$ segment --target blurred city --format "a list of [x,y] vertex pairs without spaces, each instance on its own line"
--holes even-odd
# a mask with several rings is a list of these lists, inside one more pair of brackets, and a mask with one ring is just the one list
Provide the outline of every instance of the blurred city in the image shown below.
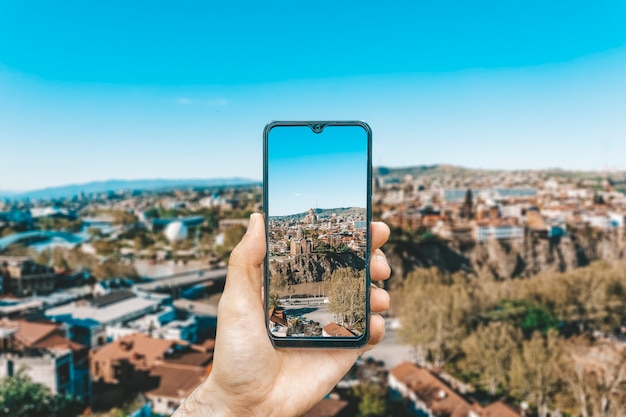
[[[392,298],[392,308],[386,315],[386,337],[382,343],[363,356],[328,396],[304,415],[308,417],[391,416],[506,417],[511,416],[626,416],[626,174],[620,171],[476,170],[447,164],[401,168],[376,167],[373,182],[374,219],[386,222],[393,229],[385,251],[392,268],[392,278],[384,284]],[[0,196],[0,367],[0,388],[21,387],[47,415],[135,416],[168,415],[211,373],[218,304],[223,287],[229,254],[244,233],[250,213],[261,212],[262,188],[258,182],[237,179],[220,181],[99,183],[97,187],[64,187]],[[269,248],[285,262],[312,269],[297,282],[313,293],[323,274],[332,274],[337,265],[327,260],[342,245],[362,252],[362,245],[327,234],[316,241],[316,249],[301,236],[282,236]],[[310,224],[317,207],[292,221]],[[362,233],[362,216],[352,221],[355,232]],[[316,252],[315,262],[299,262],[311,252]]]

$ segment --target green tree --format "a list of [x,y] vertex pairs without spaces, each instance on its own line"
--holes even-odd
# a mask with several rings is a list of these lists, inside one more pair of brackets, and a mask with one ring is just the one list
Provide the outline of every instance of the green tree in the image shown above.
[[63,395],[54,395],[45,385],[34,383],[26,373],[26,369],[22,368],[14,376],[6,377],[0,379],[0,415],[7,416],[32,417],[48,416],[53,417],[57,417],[78,415],[81,411],[82,407],[79,402],[70,397]]
[[388,408],[386,397],[386,391],[381,387],[377,385],[368,383],[356,385],[353,389],[353,393],[359,400],[358,408],[359,412],[359,417],[380,417],[385,416]]
[[487,319],[495,321],[503,321],[511,323],[522,329],[525,335],[529,337],[536,331],[546,332],[551,328],[555,328],[558,323],[558,319],[545,307],[531,302],[525,299],[502,299],[496,308],[490,311],[486,316]]
[[351,268],[342,268],[334,270],[329,279],[327,288],[329,301],[327,306],[328,310],[336,315],[340,325],[349,326],[353,326],[358,330],[363,331],[366,314],[365,307],[365,298],[366,294],[365,281],[365,270],[355,270]]

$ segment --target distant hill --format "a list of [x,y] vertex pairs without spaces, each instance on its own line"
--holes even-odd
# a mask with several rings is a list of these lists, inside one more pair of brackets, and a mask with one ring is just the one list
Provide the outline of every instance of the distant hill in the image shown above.
[[[346,216],[365,214],[365,208],[349,207],[344,208],[322,209],[318,208],[314,209],[314,213],[319,217],[330,217],[333,213]],[[294,220],[298,221],[303,219],[308,214],[308,210],[305,212],[280,216],[270,216],[273,218],[280,220]]]
[[201,179],[155,179],[133,180],[112,180],[91,182],[82,184],[74,184],[16,193],[7,191],[0,191],[0,198],[20,199],[29,198],[34,200],[70,197],[83,193],[87,194],[100,193],[112,191],[129,190],[163,190],[187,187],[216,187],[231,186],[254,185],[261,184],[260,181],[244,178],[233,178]]
[[559,176],[571,178],[612,178],[618,180],[622,180],[626,178],[626,171],[613,171],[609,172],[593,171],[567,170],[559,168],[549,168],[534,170],[515,170],[469,168],[460,166],[445,164],[435,164],[433,165],[421,165],[405,167],[379,167],[375,168],[375,174],[384,177],[396,177],[400,178],[406,175],[410,175],[414,177],[424,176],[453,175],[499,174],[509,172],[540,172],[550,176]]

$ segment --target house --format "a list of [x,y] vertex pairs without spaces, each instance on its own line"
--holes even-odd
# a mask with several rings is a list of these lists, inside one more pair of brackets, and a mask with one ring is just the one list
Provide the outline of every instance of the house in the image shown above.
[[474,237],[477,242],[483,242],[491,239],[500,240],[512,240],[523,239],[524,236],[523,229],[514,218],[501,218],[499,219],[483,220],[475,222]]
[[55,279],[56,275],[52,267],[35,263],[31,257],[27,256],[0,256],[0,275],[3,279],[3,288],[5,293],[11,293],[17,296],[31,296],[37,294],[47,294],[52,292],[55,287]]
[[153,411],[158,414],[171,414],[199,385],[203,383],[211,372],[213,355],[212,350],[198,351],[191,351],[183,353],[174,354],[159,362],[151,372],[150,376],[159,380],[157,387],[145,393],[146,397],[153,403]]
[[324,326],[322,333],[323,337],[356,337],[351,331],[344,327],[336,323],[332,322]]
[[181,340],[193,343],[197,342],[198,330],[197,320],[195,316],[183,311],[177,311],[172,306],[167,306],[154,313],[148,314],[136,320],[123,324],[119,323],[113,326],[107,326],[106,329],[107,340],[114,341],[123,336],[134,333],[142,333],[159,339],[176,340]]
[[54,321],[68,323],[71,327],[72,334],[76,335],[80,333],[82,341],[91,347],[103,344],[106,340],[105,326],[112,326],[132,321],[159,310],[162,302],[158,299],[152,299],[140,297],[129,291],[123,290],[117,290],[90,300],[81,300],[45,310],[45,316]]
[[79,398],[88,398],[91,394],[91,387],[88,369],[88,351],[86,347],[70,340],[66,336],[66,330],[63,326],[53,323],[42,323],[19,320],[14,321],[2,320],[0,324],[0,377],[14,375],[20,368],[25,367],[27,373],[33,381],[44,385],[50,389],[53,394],[63,393],[75,396]]
[[410,410],[414,415],[422,417],[521,417],[521,414],[511,407],[500,401],[484,406],[465,395],[460,393],[449,385],[433,371],[414,365],[408,362],[403,362],[391,370],[388,377],[389,387],[392,397],[405,399],[409,402]]
[[155,412],[167,411],[178,406],[182,400],[206,378],[210,372],[213,357],[212,344],[201,346],[194,346],[178,341],[157,339],[138,333],[126,336],[116,341],[93,349],[89,355],[90,368],[94,386],[94,390],[102,404],[113,404],[130,392],[145,392],[155,405]]
[[389,374],[389,388],[395,396],[408,399],[411,403],[411,409],[415,415],[433,417],[480,417],[480,405],[456,392],[429,370],[414,365],[408,362],[403,362],[391,370]]

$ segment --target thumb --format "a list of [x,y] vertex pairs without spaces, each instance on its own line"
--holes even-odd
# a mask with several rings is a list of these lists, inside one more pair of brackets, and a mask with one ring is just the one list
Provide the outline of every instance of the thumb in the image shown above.
[[[258,213],[253,213],[250,217],[248,228],[242,239],[232,252],[229,261],[226,282],[222,298],[224,302],[220,302],[220,306],[224,305],[231,308],[240,303],[249,303],[248,308],[257,304],[261,305],[262,277],[262,270],[261,266],[264,260],[266,252],[265,229],[263,216]],[[239,302],[232,302],[235,300]]]

